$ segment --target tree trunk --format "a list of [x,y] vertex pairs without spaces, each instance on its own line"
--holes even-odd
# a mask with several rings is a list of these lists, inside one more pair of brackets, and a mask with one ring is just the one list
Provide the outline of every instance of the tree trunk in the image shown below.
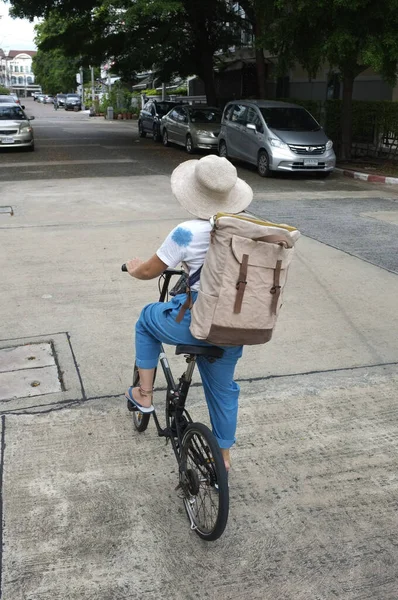
[[350,70],[343,73],[343,92],[342,103],[341,126],[341,141],[340,156],[341,160],[348,160],[351,158],[352,138],[352,104],[353,86],[355,77],[354,72]]
[[217,106],[218,102],[217,101],[216,89],[215,87],[213,57],[210,55],[202,54],[201,67],[201,72],[200,74],[205,86],[205,93],[208,105],[213,106]]
[[[257,83],[259,98],[264,99],[266,98],[266,84],[265,86],[266,78],[266,72],[263,48],[256,48],[255,53],[256,63]],[[259,27],[256,20],[255,27],[255,40],[258,39]]]
[[264,57],[263,53],[263,49],[256,48],[256,65],[257,79],[257,83],[259,98],[264,99],[266,98],[266,84],[265,86],[266,78],[266,73]]

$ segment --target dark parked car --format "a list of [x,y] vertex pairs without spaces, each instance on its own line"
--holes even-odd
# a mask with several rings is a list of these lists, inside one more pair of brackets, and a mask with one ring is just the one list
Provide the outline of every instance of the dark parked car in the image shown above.
[[140,113],[138,121],[138,125],[140,137],[146,137],[147,132],[148,133],[152,134],[154,141],[161,141],[160,122],[163,116],[176,106],[182,103],[181,102],[171,101],[161,101],[152,99],[146,102],[146,103]]
[[66,96],[64,106],[65,104],[65,110],[81,110],[82,107],[81,100],[80,96],[77,94],[67,94]]

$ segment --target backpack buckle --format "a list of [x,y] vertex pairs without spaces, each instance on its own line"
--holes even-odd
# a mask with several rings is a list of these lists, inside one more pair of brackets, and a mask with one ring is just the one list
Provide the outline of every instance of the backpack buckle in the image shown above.
[[243,280],[238,280],[236,286],[236,288],[238,291],[241,283],[245,285],[247,285],[247,281]]
[[274,293],[278,292],[276,291],[281,289],[281,286],[279,285],[275,285],[270,289],[270,293],[272,294],[276,294]]

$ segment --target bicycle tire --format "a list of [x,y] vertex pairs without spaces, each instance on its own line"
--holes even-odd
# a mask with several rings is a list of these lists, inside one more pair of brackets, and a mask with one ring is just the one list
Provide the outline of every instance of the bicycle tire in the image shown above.
[[[134,426],[136,430],[140,433],[144,432],[147,428],[150,420],[151,413],[142,413],[133,409],[131,402],[127,399],[127,408],[129,412],[132,412]],[[134,363],[133,387],[137,387],[139,384],[139,375],[137,366]],[[156,375],[156,371],[155,369],[154,381],[155,383]]]
[[[215,541],[221,536],[225,529],[227,523],[229,510],[229,496],[228,479],[223,458],[216,439],[208,427],[201,423],[190,423],[185,430],[182,442],[180,468],[180,486],[184,494],[183,501],[191,526],[199,537],[207,541]],[[208,516],[213,517],[212,522],[207,521],[206,509],[205,504],[206,499],[210,499],[210,512]]]

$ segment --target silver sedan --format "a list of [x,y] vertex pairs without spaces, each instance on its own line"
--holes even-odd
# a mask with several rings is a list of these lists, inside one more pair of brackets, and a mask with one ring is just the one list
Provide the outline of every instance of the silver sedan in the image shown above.
[[23,147],[32,151],[34,150],[34,143],[33,130],[30,122],[34,117],[28,118],[23,109],[18,105],[14,103],[0,103],[0,148]]
[[186,151],[190,154],[194,153],[196,149],[217,150],[221,119],[221,111],[217,108],[204,105],[190,106],[178,106],[174,108],[166,115],[162,118],[161,125],[161,132],[163,143],[166,147],[171,142],[185,147]]

